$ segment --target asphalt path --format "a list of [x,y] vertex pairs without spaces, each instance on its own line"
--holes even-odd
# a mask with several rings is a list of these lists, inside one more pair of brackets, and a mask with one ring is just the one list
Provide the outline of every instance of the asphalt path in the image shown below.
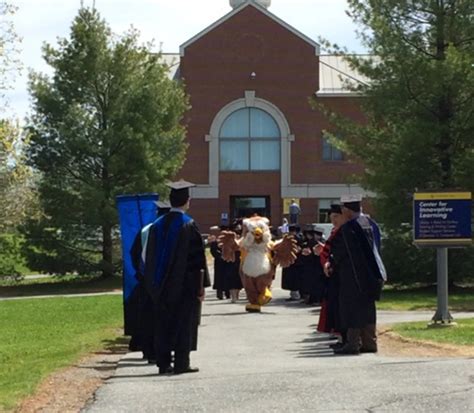
[[[261,314],[249,314],[244,311],[245,300],[235,304],[215,299],[210,290],[204,305],[198,352],[192,353],[192,365],[200,367],[200,373],[175,376],[158,376],[156,366],[146,364],[139,353],[129,353],[122,358],[114,375],[97,391],[92,402],[83,410],[88,413],[105,412],[421,412],[474,412],[474,358],[404,358],[367,354],[356,356],[335,356],[329,346],[332,341],[327,334],[316,333],[318,309],[295,303],[286,303],[287,292],[274,288],[274,299]],[[433,312],[378,312],[379,324],[407,321],[430,320]],[[454,318],[473,317],[473,313],[453,313]]]

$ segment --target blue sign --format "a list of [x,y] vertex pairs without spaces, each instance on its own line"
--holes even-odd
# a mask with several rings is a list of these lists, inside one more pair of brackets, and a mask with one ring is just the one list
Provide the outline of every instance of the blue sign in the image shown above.
[[472,196],[470,192],[439,192],[435,193],[414,193],[414,242],[419,245],[448,246],[468,245],[472,243],[472,229],[471,222]]

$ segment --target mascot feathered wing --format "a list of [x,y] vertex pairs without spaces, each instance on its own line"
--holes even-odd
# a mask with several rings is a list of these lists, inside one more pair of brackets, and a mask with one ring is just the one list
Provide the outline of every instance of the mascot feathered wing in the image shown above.
[[286,267],[294,263],[296,256],[296,241],[291,237],[287,236],[276,242],[271,241],[271,236],[268,218],[256,216],[243,220],[243,235],[239,240],[233,231],[223,231],[219,237],[219,244],[222,249],[222,258],[228,262],[234,262],[236,250],[241,252],[240,272],[249,303],[245,309],[250,312],[260,312],[261,306],[267,304],[272,298],[270,289],[277,265]]

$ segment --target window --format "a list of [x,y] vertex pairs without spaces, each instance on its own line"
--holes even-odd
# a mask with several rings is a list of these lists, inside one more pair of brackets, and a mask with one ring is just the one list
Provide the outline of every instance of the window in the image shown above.
[[222,125],[220,132],[220,170],[227,171],[271,171],[280,169],[280,141],[281,135],[279,127],[273,118],[266,112],[260,109],[254,108],[244,108],[236,111],[229,115]]
[[329,142],[324,136],[323,139],[323,160],[330,161],[341,161],[344,159],[343,156],[343,152],[335,147],[331,144]]

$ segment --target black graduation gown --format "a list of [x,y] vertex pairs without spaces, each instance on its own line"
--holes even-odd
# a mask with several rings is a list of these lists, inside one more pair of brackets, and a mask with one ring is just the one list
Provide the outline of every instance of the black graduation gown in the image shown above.
[[210,244],[210,251],[214,259],[214,276],[213,289],[220,291],[228,291],[229,289],[226,273],[228,270],[226,263],[222,258],[222,252],[218,245],[218,241],[215,241]]
[[324,291],[324,273],[318,256],[314,255],[312,249],[318,242],[314,240],[308,240],[303,244],[303,248],[307,248],[311,249],[311,254],[307,256],[301,256],[302,267],[301,286],[301,290],[302,294],[310,296],[310,302],[320,302]]
[[[298,252],[295,262],[291,265],[287,267],[282,269],[282,289],[292,291],[300,291],[302,284],[303,260],[303,256]],[[297,242],[298,247],[303,248],[303,240],[298,234],[295,238]]]
[[[130,250],[132,264],[136,272],[135,276],[138,282],[137,286],[133,293],[134,302],[133,309],[134,312],[133,321],[128,320],[129,326],[134,328],[130,345],[130,350],[142,350],[147,358],[151,359],[155,358],[154,353],[153,338],[154,334],[153,311],[153,305],[151,297],[146,289],[141,261],[142,247],[141,229],[135,239],[131,251]],[[126,324],[127,326],[127,316],[131,318],[131,309],[129,305],[128,311],[125,307]]]
[[[210,285],[203,242],[198,229],[193,220],[188,217],[188,221],[180,227],[175,241],[169,251],[167,259],[167,265],[160,283],[155,286],[154,281],[157,264],[157,222],[151,227],[146,251],[145,282],[146,287],[153,299],[155,331],[155,347],[158,355],[172,351],[183,352],[197,350],[197,335],[200,318],[201,304],[198,299],[199,294],[202,289]],[[172,211],[162,217],[164,230],[166,234],[171,225],[179,216],[180,212]],[[204,269],[204,277],[200,274]]]
[[344,331],[349,328],[362,328],[370,324],[376,324],[376,316],[375,301],[378,297],[382,278],[371,247],[367,238],[359,224],[354,219],[346,223],[341,227],[332,241],[330,259],[338,276],[339,288],[339,311],[341,327]]
[[240,251],[237,251],[235,255],[235,261],[233,262],[226,263],[226,284],[229,290],[236,289],[243,289],[241,274],[240,273]]
[[138,283],[128,300],[124,304],[124,325],[125,335],[134,336],[141,333],[140,328],[140,302],[144,292],[142,268],[140,263],[141,259],[140,258],[142,250],[141,235],[141,229],[135,238],[130,251],[131,261],[133,267],[135,271],[135,278],[137,279]]

